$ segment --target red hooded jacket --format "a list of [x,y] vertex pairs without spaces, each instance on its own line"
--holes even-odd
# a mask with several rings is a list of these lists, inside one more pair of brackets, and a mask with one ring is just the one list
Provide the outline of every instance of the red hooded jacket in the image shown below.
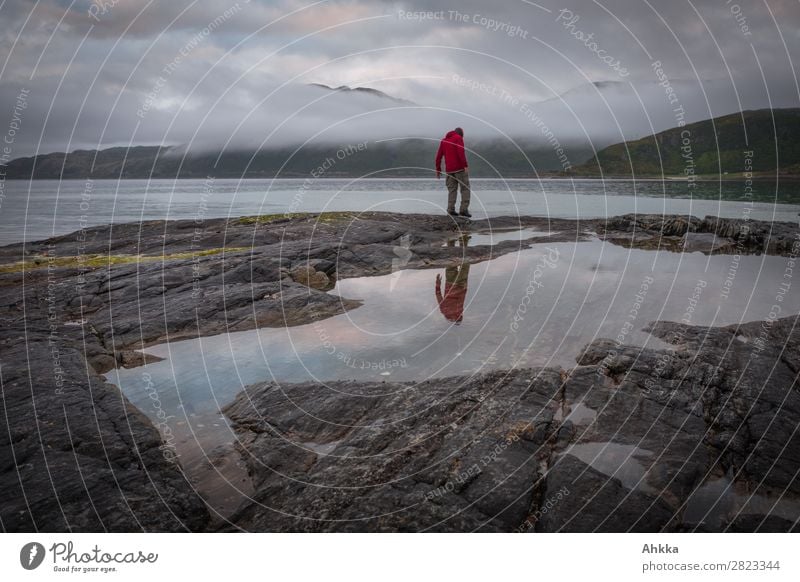
[[436,170],[440,171],[442,156],[445,160],[445,171],[448,173],[459,171],[469,167],[466,159],[463,138],[456,131],[449,131],[441,142],[436,157]]
[[435,291],[440,310],[448,321],[459,323],[463,320],[465,297],[466,299],[467,289],[466,285],[460,285],[447,282],[445,284],[444,296],[437,281],[437,283]]

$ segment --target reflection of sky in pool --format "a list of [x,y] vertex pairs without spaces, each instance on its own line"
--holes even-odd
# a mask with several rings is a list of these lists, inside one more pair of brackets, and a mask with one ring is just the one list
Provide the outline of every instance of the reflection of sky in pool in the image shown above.
[[[453,269],[406,270],[386,276],[340,280],[332,293],[364,301],[363,306],[341,315],[312,324],[284,329],[269,328],[168,343],[147,350],[167,359],[138,369],[111,371],[108,379],[118,383],[131,401],[148,414],[153,414],[142,374],[148,373],[166,412],[181,418],[184,412],[206,416],[231,400],[245,385],[263,380],[292,381],[347,379],[360,380],[420,380],[431,377],[474,373],[479,370],[544,365],[573,366],[578,351],[594,338],[623,336],[626,343],[657,347],[664,344],[639,330],[652,320],[682,320],[699,280],[707,281],[692,316],[692,323],[720,325],[766,318],[786,268],[786,257],[744,256],[738,262],[734,282],[727,299],[720,293],[734,261],[730,255],[681,254],[627,249],[596,241],[583,243],[543,243],[526,250],[470,266],[461,322],[456,325],[442,313],[461,312],[458,293],[445,293],[451,304],[440,309],[434,288],[438,274],[443,288],[459,279]],[[800,292],[785,295],[781,316],[800,312]],[[547,265],[542,258],[555,255],[559,258]]]
[[[519,230],[496,230],[473,234],[469,235],[468,246],[489,245],[494,245],[506,241],[520,241],[532,238],[536,238],[543,239],[549,236],[549,232],[533,228],[527,228]],[[460,240],[455,238],[445,244],[451,244],[455,243],[455,246],[460,246]]]
[[622,485],[629,489],[640,489],[657,495],[658,491],[648,485],[646,479],[647,465],[646,461],[653,456],[652,452],[630,445],[626,445],[610,442],[591,442],[570,445],[564,454],[574,456],[594,469],[611,477],[618,479]]

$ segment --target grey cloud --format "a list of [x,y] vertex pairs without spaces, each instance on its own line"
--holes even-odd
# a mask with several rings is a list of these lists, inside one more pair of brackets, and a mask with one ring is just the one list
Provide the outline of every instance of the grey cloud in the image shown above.
[[[0,12],[0,63],[8,54],[8,63],[0,75],[0,116],[9,117],[19,88],[30,88],[29,104],[13,154],[126,144],[189,143],[202,148],[258,146],[274,131],[266,145],[303,141],[322,130],[321,139],[344,141],[435,134],[456,124],[470,126],[471,136],[535,137],[539,131],[524,105],[565,141],[590,139],[602,142],[629,139],[674,125],[675,116],[651,64],[660,61],[691,121],[750,108],[800,106],[795,73],[800,57],[800,4],[787,0],[739,0],[739,20],[724,1],[633,2],[620,0],[559,2],[542,0],[545,11],[522,1],[491,3],[484,0],[379,2],[363,0],[333,1],[311,8],[299,0],[236,2],[218,0],[155,2],[119,0],[95,21],[86,14],[91,2],[69,5],[51,0],[37,3],[7,0]],[[366,96],[330,94],[323,97],[306,83],[368,85],[422,105],[422,109],[379,111],[388,104]],[[580,29],[627,69],[623,78],[570,33]],[[400,11],[443,11],[446,18],[414,20],[400,17]],[[570,29],[555,20],[562,8],[580,17]],[[451,9],[467,16],[466,21],[449,17]],[[497,23],[494,31],[476,14]],[[299,13],[274,22],[295,9]]]

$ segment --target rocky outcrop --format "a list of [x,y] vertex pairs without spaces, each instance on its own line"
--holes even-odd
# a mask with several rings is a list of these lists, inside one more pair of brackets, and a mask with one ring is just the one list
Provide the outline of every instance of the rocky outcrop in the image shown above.
[[597,222],[597,231],[607,241],[627,247],[654,250],[660,249],[672,251],[701,252],[708,254],[723,252],[742,254],[759,254],[788,255],[795,254],[800,246],[800,231],[797,224],[785,222],[771,222],[743,219],[728,219],[709,216],[702,219],[691,216],[684,216],[649,214],[629,214]]
[[[779,349],[794,342],[794,332],[781,323],[765,336],[751,328],[707,332],[713,341],[697,344],[693,330],[682,335],[666,368],[656,367],[663,353],[622,348],[606,359],[609,344],[593,343],[574,370],[525,370],[417,384],[255,386],[227,410],[241,435],[259,503],[242,508],[234,521],[243,528],[263,530],[402,530],[719,529],[788,529],[782,512],[758,522],[759,513],[741,501],[750,492],[761,505],[783,487],[794,504],[795,435],[777,427],[796,426],[796,354]],[[0,482],[6,495],[0,506],[0,524],[9,531],[163,531],[204,529],[210,521],[207,509],[151,422],[100,375],[117,366],[134,366],[148,360],[139,349],[158,342],[261,327],[303,324],[357,307],[359,303],[321,291],[337,279],[486,260],[527,247],[533,240],[464,247],[442,244],[455,235],[527,227],[549,232],[548,241],[589,240],[593,229],[613,243],[641,233],[660,242],[663,228],[679,241],[689,233],[711,232],[711,220],[645,220],[641,225],[632,219],[575,222],[532,217],[509,217],[471,222],[439,216],[331,213],[319,215],[249,217],[227,220],[152,222],[96,228],[38,243],[0,247],[0,365],[3,399],[0,415]],[[731,508],[709,525],[680,504],[713,479],[730,481]],[[794,253],[795,226],[751,222],[751,252]],[[623,448],[640,465],[626,465],[623,479],[586,456],[604,441]],[[763,343],[757,371],[741,360]],[[622,441],[614,430],[628,412],[631,418]],[[770,387],[756,391],[759,378],[772,378]],[[602,487],[602,504],[590,503],[598,486]],[[657,324],[653,334],[668,333],[670,324]],[[726,341],[741,336],[737,345],[725,352]],[[641,390],[649,377],[659,389]],[[631,482],[642,466],[647,479]],[[780,353],[773,370],[763,363]],[[714,360],[725,364],[712,374]]]
[[[238,428],[240,444],[254,479],[255,500],[231,519],[237,526],[254,531],[325,531],[510,530],[524,521],[534,501],[533,484],[541,479],[545,465],[539,457],[546,457],[557,429],[553,422],[558,407],[561,378],[557,370],[528,370],[510,375],[499,373],[470,379],[458,378],[412,384],[394,384],[268,385],[252,386],[224,411]],[[483,464],[482,458],[493,451],[493,461]],[[527,389],[534,380],[538,389]]]
[[301,265],[292,269],[290,273],[292,280],[313,289],[322,290],[333,288],[333,282],[325,272],[316,270],[311,266],[305,265]]
[[800,396],[797,358],[800,336],[793,319],[775,321],[766,333],[760,322],[724,328],[704,328],[655,323],[653,333],[674,346],[674,350],[641,349],[599,340],[586,347],[577,367],[567,372],[554,369],[526,369],[416,383],[250,385],[227,409],[254,481],[255,498],[232,518],[236,526],[255,531],[741,531],[789,531],[800,514],[800,433]]
[[79,342],[72,341],[32,321],[24,325],[21,321],[12,328],[5,321],[0,331],[2,354],[2,414],[0,422],[0,486],[4,494],[0,507],[0,523],[6,532],[79,532],[194,531],[204,529],[210,518],[205,504],[196,493],[175,460],[164,447],[160,433],[145,415],[130,404],[117,387],[103,381],[86,361]]

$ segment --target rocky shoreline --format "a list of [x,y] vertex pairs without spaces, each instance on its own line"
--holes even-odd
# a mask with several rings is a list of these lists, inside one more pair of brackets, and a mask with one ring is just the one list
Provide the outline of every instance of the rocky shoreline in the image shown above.
[[239,446],[254,478],[255,495],[231,520],[239,527],[253,531],[574,531],[795,531],[800,510],[800,381],[800,331],[795,317],[774,322],[764,340],[770,349],[754,354],[752,342],[764,332],[760,322],[717,329],[656,323],[651,332],[674,346],[669,352],[618,346],[606,339],[591,343],[570,371],[551,368],[522,369],[415,383],[260,384],[248,387],[225,410],[238,432]]
[[[5,531],[199,531],[210,527],[211,514],[180,466],[166,454],[157,428],[102,375],[117,366],[137,366],[147,361],[139,349],[161,342],[268,326],[298,325],[358,307],[359,302],[339,299],[325,292],[337,278],[385,274],[400,268],[432,268],[491,259],[541,241],[583,241],[598,237],[614,244],[651,249],[791,255],[797,240],[796,224],[636,215],[580,222],[533,217],[503,217],[468,223],[447,217],[377,213],[329,213],[318,215],[266,216],[196,221],[159,221],[94,228],[36,243],[0,247],[0,278],[3,414],[0,430],[0,482],[6,495],[0,507],[0,522]],[[483,403],[459,439],[470,442],[491,421],[494,408],[508,405],[524,383],[527,404],[509,413],[538,427],[506,448],[510,460],[493,464],[471,480],[464,493],[426,502],[418,514],[370,523],[363,521],[332,522],[337,514],[350,521],[356,514],[342,510],[348,494],[336,491],[305,506],[308,518],[277,517],[256,503],[241,508],[232,521],[243,529],[339,529],[330,524],[348,523],[340,529],[510,529],[520,527],[560,482],[552,477],[575,461],[558,464],[540,457],[561,454],[558,446],[575,442],[567,419],[553,421],[581,389],[599,398],[603,393],[576,381],[590,370],[603,345],[593,345],[575,370],[520,370],[481,379],[451,379],[431,388],[428,398],[458,393],[457,400],[440,399],[439,417],[424,416],[426,427],[447,425],[471,405],[465,394]],[[327,476],[344,487],[362,470],[368,476],[404,476],[413,466],[394,458],[388,467],[367,464],[339,473],[325,454],[336,436],[296,418],[301,437],[320,449],[288,451],[273,442],[276,437],[252,419],[265,410],[246,408],[239,398],[226,410],[244,439],[260,452],[248,452],[258,500],[269,498],[276,508],[313,494],[314,486],[300,492],[258,473],[258,454],[274,460],[291,475]],[[350,511],[392,513],[391,507],[447,483],[451,458],[419,479],[362,499],[367,504]],[[380,425],[369,433],[341,435],[350,450],[369,453],[375,445],[411,447],[412,426],[400,431]],[[506,499],[488,485],[523,454],[538,460],[519,472],[514,504],[494,512]],[[530,238],[491,245],[447,246],[443,241],[465,234],[530,228]],[[311,405],[352,418],[362,407],[323,391]],[[688,527],[686,521],[662,520],[674,507],[660,498],[643,528],[663,523],[674,530]],[[775,350],[797,338],[782,322],[764,341]],[[275,387],[257,386],[246,391],[270,411]],[[363,414],[383,414],[383,406],[402,411],[402,395],[373,403]],[[430,435],[422,430],[420,438],[437,440],[441,456],[455,443],[452,433]],[[797,396],[789,377],[793,364],[786,363],[779,390]],[[476,456],[499,437],[492,434],[468,449]],[[277,407],[275,422],[280,427],[294,421]],[[559,529],[538,518],[530,530]],[[650,415],[659,403],[649,396],[641,399]],[[712,360],[720,355],[704,345],[695,350]],[[731,332],[711,329],[715,342],[722,342]],[[686,480],[670,494],[678,497],[694,481]],[[575,501],[583,490],[575,484],[568,495]],[[474,509],[451,515],[454,507],[465,504]],[[396,394],[410,394],[419,388],[396,387]],[[573,527],[593,529],[587,517]],[[604,386],[619,392],[611,375]],[[778,487],[788,479],[784,475],[769,486]],[[352,387],[368,394],[375,386]],[[624,490],[604,494],[612,501]],[[693,347],[681,344],[678,351],[689,353]],[[548,486],[536,485],[547,472]],[[634,361],[652,362],[655,353]],[[744,402],[762,402],[752,393]],[[646,372],[633,366],[626,375]],[[731,382],[734,366],[724,374]],[[481,502],[469,500],[480,491]]]

